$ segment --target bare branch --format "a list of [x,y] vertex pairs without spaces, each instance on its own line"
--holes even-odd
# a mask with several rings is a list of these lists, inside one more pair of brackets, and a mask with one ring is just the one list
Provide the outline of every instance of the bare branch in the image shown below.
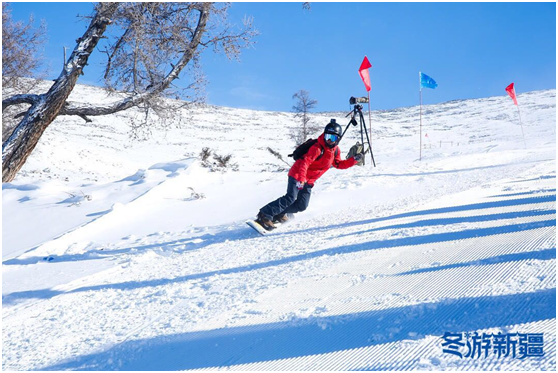
[[3,111],[10,106],[14,105],[23,104],[28,104],[33,105],[39,102],[40,101],[40,97],[39,95],[29,94],[19,94],[21,95],[16,95],[8,98],[2,101],[2,111]]
[[105,69],[104,80],[108,79],[109,73],[111,70],[112,64],[112,60],[127,36],[129,35],[130,31],[129,27],[124,33],[118,40],[116,44],[114,45],[113,50],[110,54],[107,48],[104,52],[105,53],[107,54],[107,64]]
[[13,117],[15,119],[23,117],[27,112],[26,111],[24,112],[19,113]]

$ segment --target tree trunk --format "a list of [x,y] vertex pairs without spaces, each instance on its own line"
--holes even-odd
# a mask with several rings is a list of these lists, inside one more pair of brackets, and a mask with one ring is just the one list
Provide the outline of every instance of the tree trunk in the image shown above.
[[[200,3],[198,9],[200,13],[198,23],[188,46],[177,63],[167,75],[144,93],[138,94],[105,106],[91,105],[84,103],[79,104],[66,101],[74,87],[78,78],[90,55],[110,22],[110,18],[116,10],[118,3],[100,3],[100,6],[87,31],[80,40],[59,78],[46,94],[33,97],[22,97],[18,99],[35,102],[9,138],[3,145],[2,153],[3,171],[3,182],[9,182],[13,180],[37,144],[42,134],[58,115],[77,115],[88,121],[88,116],[108,115],[134,107],[155,97],[168,88],[194,56],[205,30],[209,18],[211,3]],[[3,101],[3,110],[8,100]]]
[[98,43],[118,6],[118,3],[99,3],[97,11],[84,35],[79,40],[62,72],[48,92],[42,95],[37,96],[36,100],[11,135],[2,145],[2,182],[8,182],[12,181],[36,146],[43,133],[59,114],[76,83],[78,78],[87,62],[90,55]]

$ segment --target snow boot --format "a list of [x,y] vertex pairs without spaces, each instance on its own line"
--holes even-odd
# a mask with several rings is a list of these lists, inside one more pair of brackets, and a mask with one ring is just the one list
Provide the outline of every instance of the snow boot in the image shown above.
[[266,217],[265,215],[260,212],[257,217],[256,222],[257,223],[262,226],[262,227],[268,231],[270,231],[276,228],[276,227],[271,220]]
[[278,214],[280,215],[276,215],[273,219],[273,223],[284,223],[288,221],[289,220],[289,216],[288,218],[287,214]]
[[282,224],[294,219],[295,217],[295,215],[291,213],[289,213],[283,214],[285,213],[277,215],[273,218],[273,223],[280,223]]

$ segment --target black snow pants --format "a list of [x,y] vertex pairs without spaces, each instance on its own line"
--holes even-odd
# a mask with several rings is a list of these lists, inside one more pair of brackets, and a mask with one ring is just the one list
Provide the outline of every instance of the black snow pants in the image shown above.
[[292,214],[303,211],[307,208],[310,199],[312,186],[308,184],[304,185],[303,189],[299,190],[296,185],[297,180],[289,176],[288,179],[287,194],[268,204],[260,209],[261,213],[271,220],[275,217],[282,214]]

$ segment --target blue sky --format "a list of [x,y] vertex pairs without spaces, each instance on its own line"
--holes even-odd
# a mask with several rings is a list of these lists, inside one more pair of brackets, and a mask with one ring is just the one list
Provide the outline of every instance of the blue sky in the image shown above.
[[[292,3],[234,3],[230,11],[230,20],[240,24],[244,15],[253,16],[255,27],[261,32],[254,47],[243,51],[240,62],[229,61],[224,57],[205,52],[203,56],[204,71],[209,81],[207,89],[208,103],[233,107],[280,111],[290,111],[293,104],[292,94],[304,88],[319,102],[315,111],[349,110],[348,97],[367,95],[357,70],[366,54],[373,66],[370,70],[372,87],[371,100],[373,110],[419,105],[418,72],[422,71],[438,81],[438,89],[423,91],[423,103],[430,104],[459,99],[505,95],[504,87],[515,81],[517,93],[556,88],[556,3],[312,3],[310,11],[303,10],[301,3]],[[47,23],[49,39],[44,51],[50,66],[49,79],[58,76],[62,63],[62,46],[73,48],[77,37],[86,29],[86,23],[77,18],[76,14],[89,15],[92,9],[92,3],[12,3],[13,15],[16,20],[25,20],[32,12],[37,20],[44,19]],[[97,52],[78,82],[86,84],[99,84],[102,54]]]

